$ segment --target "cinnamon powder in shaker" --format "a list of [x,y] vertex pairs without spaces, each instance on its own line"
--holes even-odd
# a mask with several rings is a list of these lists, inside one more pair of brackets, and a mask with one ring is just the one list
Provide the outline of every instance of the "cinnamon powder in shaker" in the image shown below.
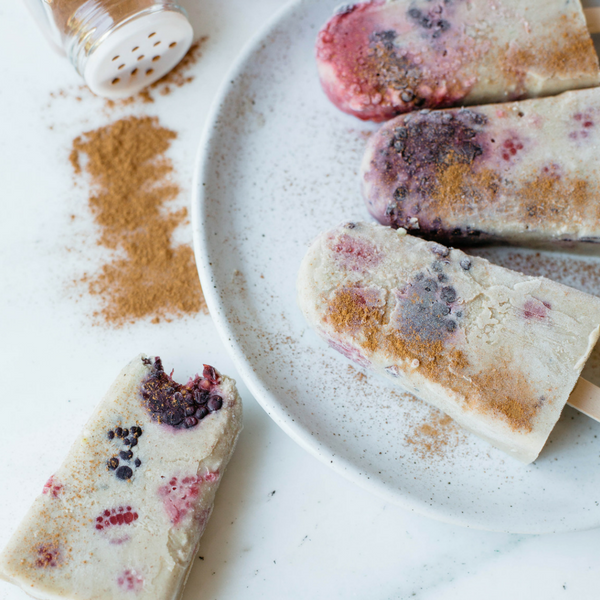
[[165,204],[179,195],[180,189],[171,179],[173,168],[171,161],[164,155],[177,133],[160,126],[156,117],[127,117],[107,126],[85,133],[74,140],[70,160],[77,174],[83,170],[90,175],[92,188],[88,202],[101,232],[98,243],[114,251],[114,258],[102,266],[98,274],[83,278],[91,293],[101,298],[101,308],[97,315],[105,323],[118,326],[144,318],[157,322],[175,316],[194,314],[206,310],[191,248],[186,245],[173,246],[173,232],[187,217],[187,210],[169,211]]

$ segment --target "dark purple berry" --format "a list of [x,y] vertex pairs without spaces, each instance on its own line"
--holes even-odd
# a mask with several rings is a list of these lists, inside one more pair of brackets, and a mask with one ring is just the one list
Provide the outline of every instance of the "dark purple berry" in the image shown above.
[[117,427],[115,430],[115,435],[120,438],[123,437],[123,430],[121,427]]
[[131,445],[131,439],[129,438],[124,438],[123,441],[124,444],[127,445]]
[[185,416],[188,417],[194,415],[196,409],[192,404],[190,407],[190,405],[186,407],[185,412]]
[[455,301],[457,297],[456,290],[450,286],[442,288],[440,296],[443,301],[447,303],[451,303]]
[[455,321],[451,320],[447,320],[446,323],[446,327],[447,331],[451,333],[455,331],[457,327],[457,325]]
[[185,427],[189,428],[193,427],[198,424],[198,419],[193,416],[189,416],[185,419],[184,423]]
[[175,402],[179,404],[182,403],[183,403],[183,394],[182,396],[181,392],[176,392],[173,394],[173,398]]
[[209,396],[207,392],[205,391],[198,391],[198,390],[194,392],[194,399],[197,404],[200,405],[206,404],[208,400]]
[[133,452],[130,450],[126,450],[128,451],[121,451],[119,454],[120,458],[124,460],[130,460],[133,456]]
[[209,410],[206,406],[202,406],[196,410],[195,417],[199,420],[201,420],[209,414]]
[[208,380],[209,380],[210,383],[214,384],[218,383],[218,377],[215,370],[212,366],[208,365],[203,365],[204,367],[203,373],[203,377]]
[[122,437],[125,438],[128,436],[129,436],[129,430],[127,429],[123,429],[122,432]]
[[222,407],[223,401],[221,397],[219,396],[212,396],[207,405],[208,408],[211,413],[217,411]]
[[469,270],[471,267],[471,261],[467,258],[465,258],[461,260],[460,263],[461,268],[465,270]]
[[179,425],[184,419],[184,414],[182,410],[169,410],[165,415],[165,419],[168,424],[172,426]]
[[108,468],[111,470],[115,470],[119,465],[119,460],[115,457],[111,457],[107,462]]
[[116,474],[118,478],[123,480],[127,480],[131,478],[133,474],[133,472],[131,468],[127,466],[122,466],[117,469]]
[[108,437],[110,440],[114,439],[115,435],[114,430],[113,432],[112,430],[108,432]]
[[141,460],[138,458],[136,458],[134,462],[134,463],[136,467],[140,467],[141,465]]
[[137,438],[133,437],[129,438],[130,442],[129,443],[130,447],[133,447],[137,445],[138,443],[138,442]]
[[137,426],[133,426],[132,428],[131,426],[131,434],[136,437],[136,438],[141,436],[142,434],[143,433],[141,428]]

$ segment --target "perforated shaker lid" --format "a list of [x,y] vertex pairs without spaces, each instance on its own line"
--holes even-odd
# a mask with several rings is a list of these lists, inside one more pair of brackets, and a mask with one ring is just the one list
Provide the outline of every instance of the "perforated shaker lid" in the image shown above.
[[154,13],[143,14],[123,24],[109,34],[88,57],[83,74],[86,83],[95,94],[112,99],[125,98],[133,95],[171,71],[181,60],[191,45],[193,37],[192,27],[184,14],[173,11],[163,11]]

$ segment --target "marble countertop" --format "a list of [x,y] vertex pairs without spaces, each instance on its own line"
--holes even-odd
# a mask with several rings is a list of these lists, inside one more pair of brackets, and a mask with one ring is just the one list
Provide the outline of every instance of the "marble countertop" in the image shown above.
[[[94,325],[90,316],[96,306],[76,281],[86,269],[97,267],[100,258],[84,185],[74,181],[68,157],[73,137],[127,115],[158,115],[162,124],[180,134],[169,152],[182,193],[174,205],[188,205],[194,155],[209,106],[224,75],[242,46],[283,4],[283,0],[187,0],[197,36],[207,35],[199,62],[192,68],[193,82],[150,104],[136,103],[111,109],[84,89],[71,64],[50,50],[22,3],[4,2],[0,7],[0,107],[0,171],[2,210],[0,221],[0,360],[4,375],[0,429],[0,545],[4,545],[48,477],[61,462],[82,425],[123,365],[139,352],[161,355],[182,379],[196,371],[198,363],[207,362],[236,377],[235,370],[208,315],[184,318],[157,325],[142,321],[118,330]],[[345,598],[444,600],[544,599],[584,600],[598,597],[600,537],[598,530],[547,536],[512,535],[469,530],[430,520],[391,505],[346,481],[298,447],[271,421],[239,380],[245,404],[245,428],[221,488],[184,596],[185,600]],[[0,581],[0,600],[19,600],[28,596],[9,584]],[[179,241],[192,242],[189,225],[179,232]]]

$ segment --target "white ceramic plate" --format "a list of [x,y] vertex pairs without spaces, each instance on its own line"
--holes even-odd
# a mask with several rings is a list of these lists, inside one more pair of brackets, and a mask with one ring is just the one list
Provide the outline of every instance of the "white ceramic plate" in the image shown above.
[[[600,425],[567,407],[538,462],[526,467],[444,421],[440,413],[374,376],[364,376],[308,329],[296,304],[295,282],[298,266],[312,238],[344,220],[369,219],[359,192],[357,174],[366,137],[375,127],[342,114],[329,103],[319,87],[314,58],[314,39],[340,0],[304,0],[290,5],[255,38],[237,62],[216,102],[198,155],[193,212],[196,256],[209,309],[248,387],[270,416],[299,444],[344,476],[399,505],[448,522],[490,530],[536,533],[582,529],[600,525]],[[491,249],[476,252],[494,261],[528,273],[543,274],[592,293],[600,290],[600,267],[596,259],[510,249]],[[599,381],[600,359],[596,353],[587,367],[586,377]]]

